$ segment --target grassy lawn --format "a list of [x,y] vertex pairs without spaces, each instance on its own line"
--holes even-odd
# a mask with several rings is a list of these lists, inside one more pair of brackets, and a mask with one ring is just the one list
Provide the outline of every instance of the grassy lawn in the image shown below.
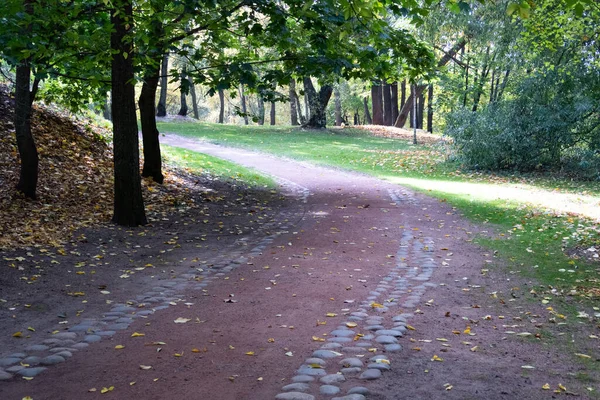
[[[306,131],[289,127],[249,127],[209,124],[188,124],[166,123],[159,126],[161,131],[199,138],[218,144],[248,148],[312,162],[361,172],[411,187],[446,201],[457,208],[469,219],[482,224],[492,224],[499,235],[495,238],[477,238],[478,243],[497,252],[509,264],[509,268],[538,280],[541,286],[537,289],[538,300],[547,305],[558,300],[571,311],[578,302],[589,305],[589,300],[600,294],[600,278],[597,264],[569,257],[563,251],[562,246],[572,248],[597,246],[600,250],[600,239],[594,221],[570,213],[563,205],[572,206],[577,211],[589,206],[592,211],[600,204],[600,186],[596,183],[584,183],[555,178],[515,175],[495,175],[462,171],[456,163],[446,162],[443,149],[438,145],[413,145],[406,141],[368,135],[364,131],[351,129],[324,131]],[[555,206],[553,213],[545,211]]]
[[204,154],[185,149],[164,145],[162,145],[162,154],[167,164],[171,164],[188,170],[196,174],[208,174],[213,178],[234,183],[239,183],[253,187],[274,188],[278,185],[272,179],[257,172],[234,163]]

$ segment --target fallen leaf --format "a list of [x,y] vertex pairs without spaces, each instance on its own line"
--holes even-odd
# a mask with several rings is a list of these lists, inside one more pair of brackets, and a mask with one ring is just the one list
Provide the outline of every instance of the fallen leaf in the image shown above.
[[100,392],[103,394],[108,393],[106,392],[110,392],[114,390],[114,386],[109,386],[111,387],[106,388],[108,387],[103,387]]
[[542,388],[544,390],[550,390],[550,385],[547,383],[543,385]]
[[443,359],[436,355],[434,355],[431,359],[431,361],[435,361],[442,362],[443,360]]
[[192,320],[189,318],[178,317],[175,321],[174,319],[174,323],[179,324],[186,323]]
[[[132,333],[131,337],[141,337],[146,335],[143,333],[133,332],[135,333]],[[158,343],[157,341],[156,343]]]
[[357,323],[353,322],[346,322],[346,324],[345,325],[350,328],[352,328],[357,327]]
[[14,332],[16,333],[12,334],[12,337],[19,338],[23,337],[23,335],[21,331],[17,331],[19,332]]
[[126,347],[123,345],[117,345],[116,344],[115,349],[119,349],[117,350],[122,349]]
[[326,316],[329,317],[335,317],[338,315],[335,313],[327,313]]
[[148,370],[152,369],[152,366],[144,365],[139,365],[140,369],[144,370]]
[[246,355],[250,356],[254,356],[255,354],[255,352],[253,351],[249,351],[245,353]]

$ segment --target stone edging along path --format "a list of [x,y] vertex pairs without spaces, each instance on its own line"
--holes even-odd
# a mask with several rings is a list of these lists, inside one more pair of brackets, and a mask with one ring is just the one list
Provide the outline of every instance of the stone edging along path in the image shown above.
[[[430,238],[426,238],[422,241],[415,240],[410,227],[405,227],[396,256],[397,264],[378,284],[360,304],[360,308],[352,312],[348,309],[340,310],[347,315],[346,322],[329,333],[329,339],[304,362],[292,379],[292,383],[282,387],[282,392],[274,398],[281,400],[315,400],[315,395],[306,392],[312,392],[327,396],[334,396],[340,394],[339,384],[351,380],[352,386],[343,396],[331,400],[364,400],[369,393],[368,387],[363,386],[364,382],[381,378],[383,373],[391,369],[391,361],[386,354],[375,354],[381,345],[385,353],[399,352],[402,348],[400,340],[412,327],[407,324],[414,313],[395,313],[401,308],[414,308],[428,287],[438,287],[435,283],[429,282],[436,265],[431,254],[434,250],[434,241]],[[417,203],[409,191],[389,190],[390,197],[399,207],[403,202]],[[413,260],[410,265],[404,261],[409,259]]]
[[[106,338],[112,337],[119,331],[126,330],[137,319],[146,318],[156,312],[175,305],[180,301],[178,295],[186,290],[202,290],[216,277],[220,277],[247,261],[247,257],[257,256],[274,240],[293,226],[305,212],[304,206],[300,206],[297,212],[281,212],[276,221],[265,225],[252,237],[242,239],[246,248],[228,248],[211,261],[212,267],[199,273],[187,273],[153,286],[144,293],[138,295],[124,303],[114,305],[100,316],[83,319],[76,325],[69,327],[67,331],[59,331],[59,326],[50,336],[38,343],[29,345],[22,351],[9,353],[0,358],[0,381],[7,381],[16,377],[33,378],[54,365],[62,363],[73,357],[74,353]],[[304,205],[310,193],[308,189],[283,178],[274,177],[286,195]],[[276,232],[268,234],[272,229]]]

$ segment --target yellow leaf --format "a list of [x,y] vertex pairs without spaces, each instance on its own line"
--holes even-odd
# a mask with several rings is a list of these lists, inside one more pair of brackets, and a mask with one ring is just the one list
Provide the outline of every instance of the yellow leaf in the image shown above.
[[29,326],[27,329],[30,331],[35,332],[35,329],[33,327]]
[[461,332],[457,330],[453,330],[452,333],[458,335],[462,334],[461,333]]
[[132,386],[136,384],[136,381],[133,381],[128,384],[131,386]]
[[201,351],[199,349],[195,348],[194,347],[191,351],[194,353],[198,353]]
[[335,313],[327,313],[326,316],[329,317],[335,317],[338,315]]
[[575,353],[576,356],[583,358],[589,359],[592,357],[586,354],[579,353]]
[[383,305],[379,303],[373,302],[372,304],[371,302],[371,307],[374,308],[381,308],[385,307]]
[[34,379],[33,377],[23,377],[24,380],[30,381]]
[[327,322],[325,321],[321,321],[317,320],[317,326],[322,325],[326,325]]
[[308,365],[312,368],[320,369],[323,367],[319,364],[315,363],[312,363]]
[[347,327],[352,328],[353,328],[357,326],[357,323],[353,322],[347,322],[346,325]]
[[33,398],[29,396],[26,396],[21,399],[23,400],[33,400]]
[[132,337],[141,337],[146,335],[143,333],[134,332],[131,336]]
[[443,359],[436,355],[434,355],[431,359],[431,361],[437,361],[442,362],[443,360]]
[[180,317],[173,321],[178,324],[184,323],[186,323],[192,320],[188,318],[186,318]]
[[416,330],[413,326],[409,325],[406,325],[406,328],[410,330],[414,330],[412,331]]
[[437,341],[443,342],[447,342],[448,340],[444,338],[436,338]]
[[182,357],[183,356],[183,352],[181,353],[175,353],[174,356],[177,357]]
[[472,333],[471,332],[471,327],[468,325],[464,331],[463,332],[463,333],[468,334]]
[[567,388],[563,385],[559,383],[558,385],[559,389],[561,389],[563,391],[567,391]]
[[123,345],[117,345],[116,344],[115,349],[119,350],[125,348],[125,346]]
[[471,348],[470,351],[472,352],[476,352],[478,350],[478,346],[475,346]]
[[255,354],[255,352],[253,351],[249,351],[245,353],[246,355],[250,356],[254,356]]
[[269,338],[267,341],[270,343],[274,343],[275,341],[275,339],[273,338]]
[[114,390],[114,386],[109,386],[111,387],[106,388],[108,387],[103,387],[101,390],[101,392],[102,394],[113,391]]
[[313,341],[324,342],[325,340],[326,339],[315,336],[312,336],[312,339]]
[[550,385],[547,383],[543,385],[542,388],[544,390],[550,390]]
[[263,381],[263,377],[259,377],[258,379],[257,377],[257,381]]
[[21,338],[23,335],[21,331],[17,331],[19,332],[16,332],[11,336],[17,338]]
[[152,366],[144,365],[140,365],[140,367],[139,365],[140,369],[144,370],[148,370],[152,369]]
[[377,351],[377,348],[369,348],[368,351],[374,353]]

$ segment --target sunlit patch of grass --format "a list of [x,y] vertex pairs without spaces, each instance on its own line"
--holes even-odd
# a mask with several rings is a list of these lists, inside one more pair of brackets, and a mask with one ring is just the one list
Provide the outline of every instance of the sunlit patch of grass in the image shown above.
[[237,183],[241,183],[248,186],[266,188],[274,188],[278,185],[272,179],[253,170],[228,161],[201,153],[185,149],[165,145],[161,145],[162,153],[166,162],[188,170],[196,174],[205,174],[216,179]]

